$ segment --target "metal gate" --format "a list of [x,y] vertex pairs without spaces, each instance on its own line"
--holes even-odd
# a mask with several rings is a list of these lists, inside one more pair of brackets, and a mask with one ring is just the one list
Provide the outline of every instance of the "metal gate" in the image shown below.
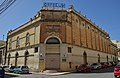
[[60,68],[60,52],[59,54],[60,49],[58,45],[48,45],[50,46],[46,46],[46,54],[45,58],[46,56],[45,61],[45,65],[46,69],[55,70],[59,70]]

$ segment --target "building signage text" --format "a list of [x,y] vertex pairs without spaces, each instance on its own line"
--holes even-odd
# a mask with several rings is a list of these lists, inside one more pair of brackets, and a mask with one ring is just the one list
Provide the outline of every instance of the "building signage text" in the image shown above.
[[60,30],[60,26],[58,25],[50,25],[46,27],[46,31],[49,32],[59,32]]
[[65,8],[65,4],[63,3],[54,3],[44,2],[43,5],[43,7],[47,7],[48,9],[48,7],[53,8],[63,8],[61,9]]

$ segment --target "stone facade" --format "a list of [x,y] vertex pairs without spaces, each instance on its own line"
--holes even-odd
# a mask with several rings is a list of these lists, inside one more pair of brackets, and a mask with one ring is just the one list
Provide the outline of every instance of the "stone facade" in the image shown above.
[[118,57],[119,62],[120,60],[120,42],[116,40],[112,40],[113,43],[117,45],[118,51],[117,55]]
[[4,65],[6,62],[6,41],[4,41],[0,40],[0,65]]
[[13,64],[14,65],[28,65],[31,70],[35,71],[40,71],[48,69],[54,69],[62,71],[66,71],[75,70],[75,67],[81,64],[89,63],[88,64],[99,62],[115,61],[116,57],[117,47],[111,41],[108,33],[107,33],[89,20],[84,16],[79,13],[80,12],[75,11],[73,6],[69,6],[71,7],[67,10],[66,10],[43,8],[32,18],[28,22],[21,26],[15,29],[8,32],[8,41],[7,48],[8,52],[7,57],[7,65]]

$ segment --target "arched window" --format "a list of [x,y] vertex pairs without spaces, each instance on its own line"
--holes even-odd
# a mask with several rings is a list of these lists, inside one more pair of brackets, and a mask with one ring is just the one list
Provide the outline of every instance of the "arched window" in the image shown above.
[[26,43],[27,45],[30,41],[30,36],[28,32],[26,35]]
[[27,50],[25,53],[25,58],[24,62],[25,60],[24,65],[26,66],[27,65],[27,61],[29,56],[29,52]]
[[17,66],[17,61],[19,60],[17,60],[19,55],[18,52],[15,54],[15,66]]
[[108,56],[106,56],[107,61],[108,63]]
[[53,37],[52,37],[48,39],[46,43],[47,44],[60,44],[60,42],[57,38]]
[[20,40],[18,36],[17,39],[16,46],[18,47],[20,44]]
[[9,49],[12,49],[12,39],[10,39],[9,44]]
[[87,64],[87,53],[85,51],[83,54],[83,58],[84,64]]
[[98,54],[98,63],[100,63],[100,54]]
[[9,53],[8,58],[8,66],[10,63],[10,59],[11,55]]

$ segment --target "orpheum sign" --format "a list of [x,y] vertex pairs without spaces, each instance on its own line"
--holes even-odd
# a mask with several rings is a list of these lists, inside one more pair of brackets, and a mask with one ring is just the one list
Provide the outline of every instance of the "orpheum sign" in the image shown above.
[[65,8],[65,4],[63,3],[54,3],[44,2],[43,5],[43,7],[45,7],[49,8],[47,7],[52,8],[63,8],[61,9]]

